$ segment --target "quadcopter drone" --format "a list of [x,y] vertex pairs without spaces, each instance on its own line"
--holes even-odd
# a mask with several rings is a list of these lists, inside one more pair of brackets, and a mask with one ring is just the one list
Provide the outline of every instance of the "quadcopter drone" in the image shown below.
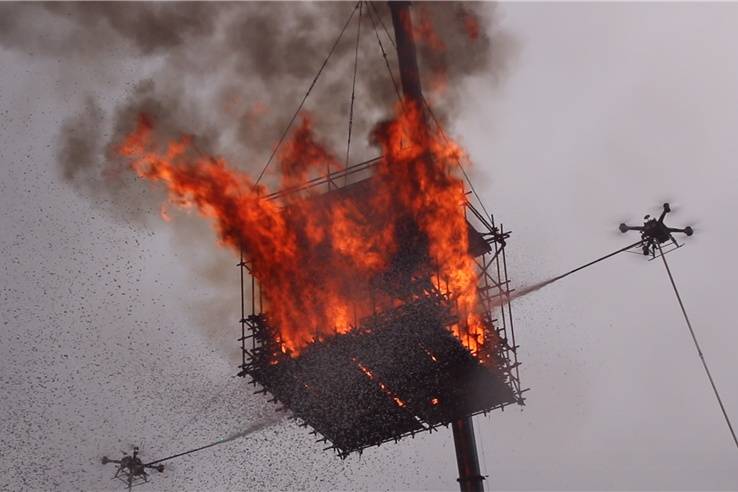
[[127,485],[129,491],[135,486],[148,482],[148,474],[145,469],[154,469],[160,472],[164,472],[164,464],[144,464],[138,455],[139,449],[136,445],[133,449],[133,455],[129,455],[125,452],[123,457],[119,460],[112,460],[105,456],[102,457],[102,464],[113,463],[119,465],[113,479],[119,479]]
[[667,226],[664,222],[665,217],[671,210],[669,203],[664,203],[662,213],[658,219],[653,218],[649,215],[644,216],[644,224],[641,226],[629,226],[624,223],[619,224],[619,231],[623,233],[633,230],[640,231],[642,240],[640,246],[645,256],[651,255],[654,259],[662,244],[671,241],[677,247],[681,247],[672,235],[674,233],[682,233],[691,236],[694,232],[692,227],[688,226],[684,228],[674,228]]

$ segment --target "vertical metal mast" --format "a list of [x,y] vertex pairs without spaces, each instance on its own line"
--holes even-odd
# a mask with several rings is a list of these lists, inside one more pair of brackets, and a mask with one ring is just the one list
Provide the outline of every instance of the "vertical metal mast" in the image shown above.
[[418,104],[422,104],[422,93],[414,37],[412,29],[412,20],[410,12],[410,2],[406,1],[389,1],[388,3],[391,13],[395,34],[402,89],[404,98],[412,100]]
[[483,483],[484,478],[480,472],[473,425],[473,416],[452,422],[452,428],[455,446],[457,462],[459,473],[458,481],[462,492],[483,492],[484,488]]
[[[423,100],[410,12],[410,2],[404,1],[389,1],[388,5],[391,12],[396,41],[403,97],[407,100],[414,101],[421,108]],[[472,416],[452,422],[452,426],[459,474],[458,480],[461,492],[483,492],[484,488],[483,483],[484,478],[480,472],[474,432]]]

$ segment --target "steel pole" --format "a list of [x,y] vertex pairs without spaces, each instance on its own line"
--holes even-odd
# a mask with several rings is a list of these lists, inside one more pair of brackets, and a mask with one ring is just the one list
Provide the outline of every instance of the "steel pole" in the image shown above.
[[484,478],[480,472],[479,464],[473,426],[473,417],[463,419],[452,422],[452,426],[459,476],[458,480],[461,492],[484,492],[484,487],[483,482]]
[[404,98],[415,101],[416,103],[420,104],[422,100],[422,92],[418,67],[416,49],[412,27],[412,20],[410,10],[410,2],[406,1],[389,1],[388,5],[390,9],[395,33],[396,44],[402,89]]
[[[410,10],[410,1],[389,1],[388,5],[391,13],[395,35],[403,97],[407,100],[413,101],[420,106],[423,99],[417,60],[417,56],[412,27],[412,20]],[[480,472],[473,427],[472,416],[452,422],[452,427],[459,473],[458,481],[462,492],[483,492],[483,477]]]

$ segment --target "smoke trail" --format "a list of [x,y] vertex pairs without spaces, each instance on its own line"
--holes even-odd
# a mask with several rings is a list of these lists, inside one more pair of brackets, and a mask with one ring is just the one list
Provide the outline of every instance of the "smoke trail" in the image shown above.
[[498,307],[505,303],[539,290],[544,287],[586,268],[625,251],[641,246],[642,241],[640,240],[629,245],[582,265],[567,272],[538,283],[517,290],[510,295],[503,294],[493,302],[493,307]]
[[277,423],[281,421],[283,417],[277,415],[252,425],[241,431],[231,434],[224,438],[209,444],[169,456],[147,463],[146,466],[150,466],[156,464],[172,460],[179,457],[195,453],[205,449],[229,442],[239,438],[247,436]]
[[511,302],[516,299],[537,291],[565,277],[561,275],[526,287],[519,288],[507,295],[503,293],[493,301],[491,303],[491,307],[494,308],[500,307],[509,301]]
[[541,282],[525,287],[518,289],[513,293],[511,294],[510,299],[511,301],[518,298],[537,291],[563,278],[562,276],[557,276]]
[[259,431],[277,424],[284,420],[284,415],[275,415],[260,422],[249,425],[246,429],[230,434],[219,441],[219,443],[226,443],[240,438],[249,436],[249,435]]

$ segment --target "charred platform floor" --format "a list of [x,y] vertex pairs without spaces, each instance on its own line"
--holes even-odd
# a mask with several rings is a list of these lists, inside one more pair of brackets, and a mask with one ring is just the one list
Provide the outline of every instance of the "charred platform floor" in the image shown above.
[[336,335],[310,344],[295,358],[283,353],[269,341],[274,339],[263,315],[252,315],[247,319],[253,334],[261,343],[250,354],[250,362],[243,367],[242,375],[248,375],[278,402],[291,411],[297,420],[314,429],[342,457],[365,448],[448,424],[458,419],[521,402],[510,381],[511,367],[503,355],[508,348],[505,339],[496,340],[501,349],[482,364],[447,328],[456,321],[444,296],[430,296],[363,319],[360,326],[345,334]]

